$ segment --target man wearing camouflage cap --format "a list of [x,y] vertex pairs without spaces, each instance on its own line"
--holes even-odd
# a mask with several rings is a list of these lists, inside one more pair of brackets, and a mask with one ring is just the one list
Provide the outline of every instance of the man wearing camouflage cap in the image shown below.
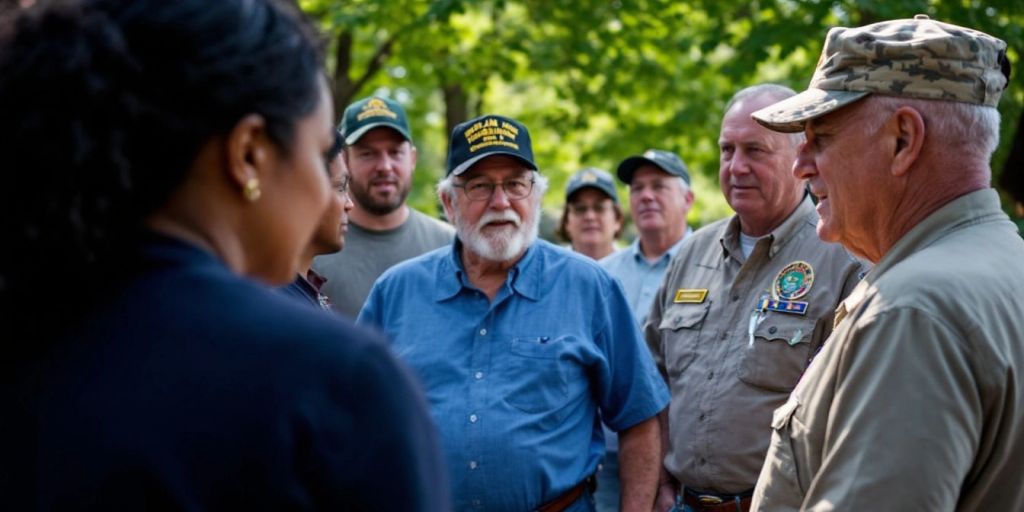
[[793,171],[820,198],[817,233],[876,264],[836,311],[836,329],[785,404],[773,413],[771,446],[755,491],[753,510],[1024,510],[1024,393],[1020,392],[1024,363],[1024,242],[1000,207],[996,192],[990,186],[989,159],[998,142],[999,116],[995,107],[1010,75],[1004,42],[982,33],[920,17],[910,20],[887,21],[853,29],[831,29],[808,91],[751,114],[769,129],[807,134]]

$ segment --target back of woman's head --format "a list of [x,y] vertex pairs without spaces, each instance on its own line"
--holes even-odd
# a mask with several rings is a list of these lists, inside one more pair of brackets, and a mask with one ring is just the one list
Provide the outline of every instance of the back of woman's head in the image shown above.
[[4,185],[0,189],[0,220],[4,242],[0,280],[0,308],[8,315],[47,309],[69,287],[95,285],[106,277],[97,275],[139,227],[142,219],[163,204],[181,183],[203,144],[213,137],[226,134],[243,117],[254,112],[265,118],[268,137],[286,152],[297,120],[312,111],[319,101],[320,56],[314,36],[293,5],[271,0],[87,0],[39,5],[0,26],[0,154],[4,163]]

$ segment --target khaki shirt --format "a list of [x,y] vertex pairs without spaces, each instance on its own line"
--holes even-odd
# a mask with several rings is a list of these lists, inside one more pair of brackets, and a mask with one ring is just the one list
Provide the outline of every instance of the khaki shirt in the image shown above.
[[1024,242],[999,207],[998,195],[991,188],[965,195],[944,206],[913,228],[894,246],[840,307],[838,327],[786,404],[774,412],[771,447],[754,496],[753,509],[772,512],[796,510],[957,511],[1024,510]]
[[[663,377],[669,385],[672,397],[669,411],[670,445],[664,467],[684,486],[724,493],[740,493],[753,489],[768,447],[772,410],[783,404],[812,356],[831,331],[833,310],[856,284],[864,267],[840,246],[821,242],[814,231],[818,218],[810,198],[805,198],[790,217],[768,236],[759,240],[746,261],[740,249],[738,217],[727,218],[697,231],[684,243],[669,269],[654,302],[645,329],[645,337]],[[756,328],[753,344],[747,331],[758,300],[769,294],[782,269],[798,260],[811,264],[814,279],[807,295],[799,299],[809,304],[805,315],[767,311]],[[708,290],[702,301],[676,302],[678,290]]]

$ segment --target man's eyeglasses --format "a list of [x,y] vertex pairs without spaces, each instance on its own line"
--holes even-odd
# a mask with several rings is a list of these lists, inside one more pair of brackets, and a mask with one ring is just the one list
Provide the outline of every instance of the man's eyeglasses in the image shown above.
[[462,188],[467,198],[473,201],[483,201],[490,200],[493,195],[495,188],[500,185],[507,197],[514,200],[521,199],[528,197],[532,191],[534,183],[534,178],[515,178],[496,183],[485,178],[477,178],[471,179],[462,184],[454,184],[453,186],[457,188]]
[[600,203],[589,204],[581,203],[573,203],[569,205],[570,212],[578,216],[584,216],[588,211],[592,211],[599,216],[612,209],[610,203],[604,202]]

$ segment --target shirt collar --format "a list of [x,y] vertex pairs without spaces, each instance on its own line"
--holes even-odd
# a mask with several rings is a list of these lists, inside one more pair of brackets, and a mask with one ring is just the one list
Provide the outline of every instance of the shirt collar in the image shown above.
[[[529,246],[525,253],[510,270],[507,280],[514,292],[528,299],[535,301],[540,298],[544,270],[547,265],[547,253],[541,246],[549,243],[539,239]],[[451,298],[459,294],[463,289],[473,289],[472,285],[467,278],[461,262],[461,252],[463,245],[456,236],[448,253],[440,262],[438,268],[438,279],[434,295],[434,300],[440,302]]]
[[306,277],[306,281],[315,288],[318,293],[322,289],[323,284],[327,282],[327,278],[316,272],[311,268],[307,272]]
[[982,189],[957,198],[938,209],[906,233],[886,254],[839,305],[835,319],[835,327],[839,325],[848,312],[856,310],[868,296],[876,280],[889,269],[915,252],[954,231],[992,218],[1006,218],[1000,207],[998,195],[994,189]]
[[[768,249],[768,257],[773,258],[789,241],[803,235],[800,228],[806,221],[812,224],[817,224],[817,213],[809,194],[805,193],[804,197],[793,212],[775,229],[763,238],[767,238],[770,245]],[[720,242],[723,249],[723,256],[735,255],[738,260],[743,261],[740,240],[740,218],[735,214],[730,220]]]
[[1000,207],[998,194],[994,189],[988,188],[963,195],[941,207],[912,228],[894,244],[865,278],[865,281],[872,280],[912,254],[955,231],[967,226],[994,219],[1006,217]]

